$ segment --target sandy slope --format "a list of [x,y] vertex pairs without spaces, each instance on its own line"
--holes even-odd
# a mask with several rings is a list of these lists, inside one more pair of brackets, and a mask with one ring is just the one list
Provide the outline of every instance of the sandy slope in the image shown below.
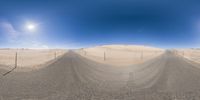
[[151,59],[160,55],[165,51],[162,49],[151,47],[146,46],[128,45],[103,45],[105,46],[100,46],[88,48],[81,49],[76,51],[76,53],[77,53],[88,59],[101,63],[118,66],[122,66],[126,65],[127,66],[129,65],[141,63],[147,60]]
[[177,49],[177,54],[181,56],[182,56],[187,59],[195,62],[200,63],[200,49]]
[[[161,55],[142,64],[136,65],[132,65],[128,67],[116,67],[95,62],[91,60],[85,58],[71,51],[70,51],[57,61],[45,68],[38,70],[30,72],[13,72],[5,76],[1,76],[0,83],[0,93],[1,99],[10,100],[18,100],[25,99],[33,100],[37,99],[46,100],[199,100],[200,92],[200,70],[189,63],[179,56],[177,56],[170,51],[168,51],[162,55]],[[0,70],[0,73],[3,73],[7,70]]]

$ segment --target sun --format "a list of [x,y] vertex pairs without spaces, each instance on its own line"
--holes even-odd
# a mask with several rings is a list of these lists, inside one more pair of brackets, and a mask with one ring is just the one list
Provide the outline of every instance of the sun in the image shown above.
[[30,30],[34,30],[35,29],[35,25],[31,24],[26,26],[28,27],[27,28]]
[[33,23],[28,23],[26,26],[26,28],[27,30],[32,32],[35,31],[36,31],[36,25]]

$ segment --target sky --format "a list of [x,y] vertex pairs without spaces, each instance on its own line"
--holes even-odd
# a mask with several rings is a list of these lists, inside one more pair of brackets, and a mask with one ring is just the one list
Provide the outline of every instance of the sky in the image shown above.
[[[200,48],[200,0],[0,0],[0,47],[3,48],[78,48],[102,45],[116,44],[131,45],[144,45],[165,48]],[[34,30],[29,29],[29,25],[34,25]]]

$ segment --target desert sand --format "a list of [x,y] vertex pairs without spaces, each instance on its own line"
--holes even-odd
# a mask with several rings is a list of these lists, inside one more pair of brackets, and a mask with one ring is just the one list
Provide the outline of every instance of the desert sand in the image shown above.
[[[3,100],[200,100],[200,69],[195,67],[189,62],[184,59],[187,59],[177,54],[172,50],[167,50],[158,55],[155,53],[151,59],[143,61],[142,63],[132,64],[127,66],[122,64],[123,67],[118,67],[114,64],[99,63],[102,61],[97,61],[90,58],[81,54],[79,50],[74,51],[70,50],[69,52],[65,53],[62,57],[58,58],[55,62],[41,69],[26,72],[14,71],[4,76],[3,75],[7,70],[3,69],[0,69],[0,73],[2,76],[0,78],[0,98]],[[119,58],[117,59],[122,59],[121,56],[115,56]],[[88,54],[90,49],[86,49]],[[90,54],[95,54],[95,49],[94,51]],[[103,51],[99,50],[98,53]],[[163,49],[157,49],[160,51]],[[120,49],[124,49],[123,47]]]
[[200,63],[200,49],[177,49],[177,51],[178,55],[179,55],[187,59],[195,62]]
[[164,53],[164,50],[159,48],[150,47],[146,46],[128,45],[102,45],[104,46],[100,46],[94,47],[81,49],[76,51],[76,53],[77,53],[88,59],[101,63],[118,66],[122,66],[126,65],[127,66],[129,65],[141,63],[145,61],[149,60],[158,56]]
[[38,68],[42,66],[44,64],[51,61],[51,60],[55,60],[55,59],[60,57],[61,56],[65,53],[67,52],[67,50],[57,49],[0,49],[0,63],[1,67],[7,68],[11,68],[15,66],[16,52],[17,54],[17,67],[22,68]]

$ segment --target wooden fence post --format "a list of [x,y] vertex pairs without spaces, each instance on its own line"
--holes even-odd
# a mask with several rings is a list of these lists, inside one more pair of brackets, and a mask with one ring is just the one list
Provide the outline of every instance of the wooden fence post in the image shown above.
[[18,56],[17,58],[18,54],[16,51],[15,58],[15,68],[17,68],[17,62]]
[[84,51],[85,57],[86,55],[86,51]]
[[143,50],[141,53],[141,58],[143,61]]
[[56,60],[57,57],[56,52],[54,54]]
[[18,57],[17,53],[16,51],[15,58],[15,63],[14,68],[7,72],[2,75],[5,76],[10,73],[15,69],[17,68],[17,57],[18,59],[17,55]]
[[104,50],[104,62],[106,59],[106,55]]

